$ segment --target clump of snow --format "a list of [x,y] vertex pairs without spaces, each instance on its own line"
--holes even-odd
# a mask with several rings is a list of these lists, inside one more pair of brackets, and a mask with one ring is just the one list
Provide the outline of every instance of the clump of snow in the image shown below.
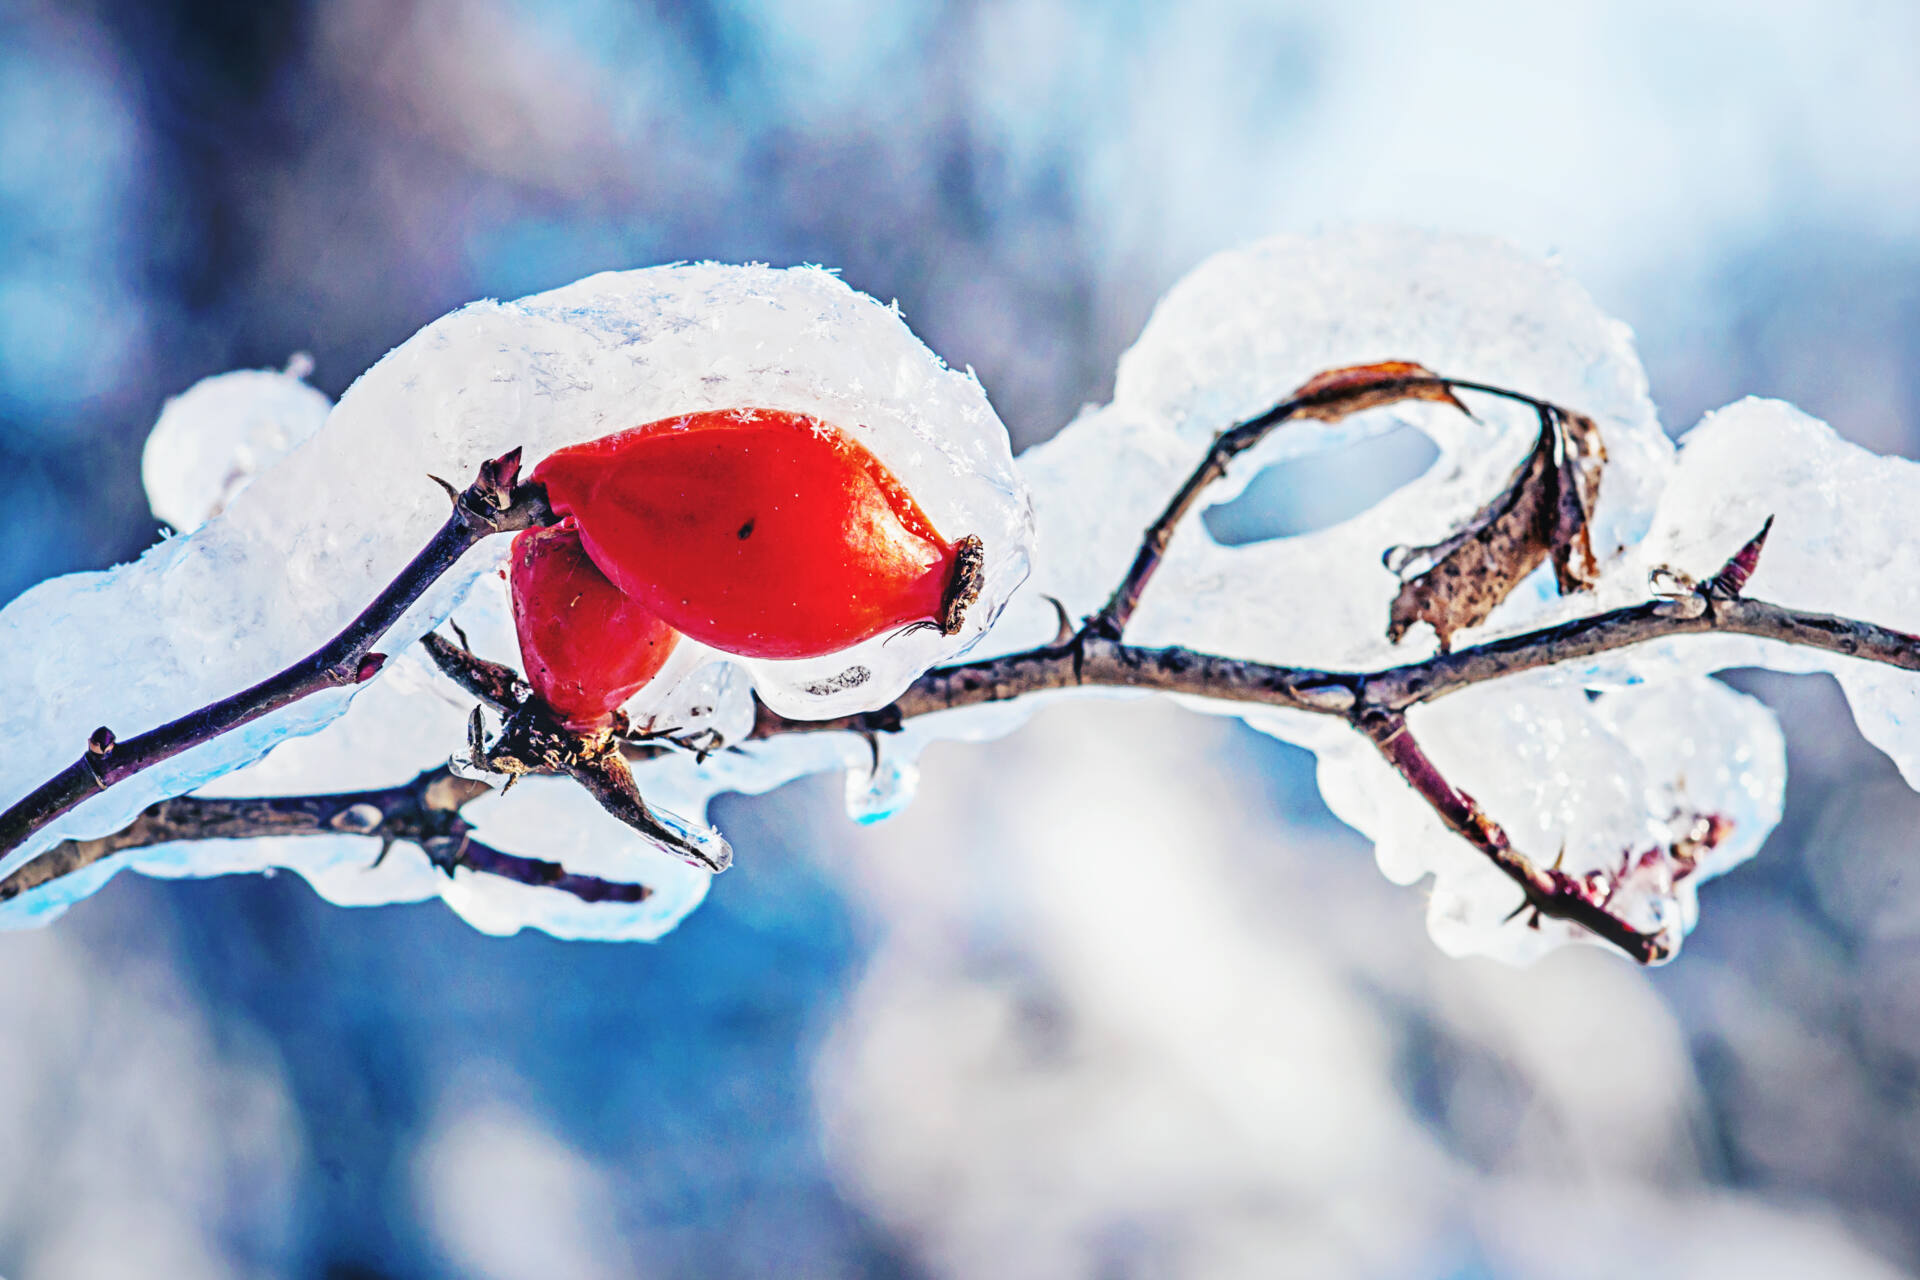
[[316,432],[329,416],[333,402],[303,380],[311,370],[311,361],[301,355],[285,371],[241,370],[205,378],[166,404],[146,443],[142,463],[143,481],[154,515],[179,531],[190,531],[224,508],[252,478]]
[[[1183,476],[1218,430],[1272,407],[1319,370],[1388,359],[1410,359],[1447,375],[1521,390],[1586,412],[1598,423],[1609,459],[1594,523],[1594,551],[1607,562],[1644,534],[1672,464],[1672,448],[1660,426],[1628,330],[1557,269],[1492,240],[1359,228],[1318,237],[1281,237],[1211,258],[1173,288],[1120,363],[1114,403],[1072,429],[1077,435],[1153,443],[1144,452]],[[1328,425],[1306,422],[1283,427],[1234,465],[1212,502],[1226,501],[1270,464],[1410,425],[1430,436],[1440,455],[1426,473],[1351,520],[1316,532],[1228,548],[1214,543],[1198,519],[1182,528],[1128,633],[1139,644],[1181,643],[1274,662],[1371,668],[1431,653],[1432,633],[1423,626],[1399,646],[1386,642],[1384,620],[1400,581],[1380,560],[1387,547],[1438,543],[1488,501],[1532,448],[1540,425],[1530,407],[1462,391],[1473,418],[1436,403],[1413,402]],[[1485,629],[1523,624],[1552,604],[1551,573],[1541,573],[1520,590]],[[1177,480],[1160,476],[1128,504],[1154,515]],[[1100,445],[1067,437],[1045,447],[1072,454]]]

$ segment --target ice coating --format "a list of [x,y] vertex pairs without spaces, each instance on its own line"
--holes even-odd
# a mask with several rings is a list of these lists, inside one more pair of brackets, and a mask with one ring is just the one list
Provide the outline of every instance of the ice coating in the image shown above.
[[[96,725],[128,738],[248,685],[312,651],[361,610],[445,520],[446,498],[430,476],[470,479],[481,461],[520,446],[530,463],[559,447],[686,410],[753,404],[821,416],[857,437],[903,481],[939,528],[978,534],[987,546],[984,595],[956,637],[926,632],[812,661],[741,664],[763,700],[788,715],[826,717],[885,704],[926,666],[955,655],[981,636],[1027,568],[1030,516],[1001,425],[973,377],[947,369],[907,328],[896,311],[852,290],[826,270],[703,265],[608,273],[514,303],[477,302],[430,324],[358,379],[317,432],[255,478],[214,518],[115,570],[55,579],[29,590],[1,611],[0,734],[0,803],[10,803],[74,758]],[[315,732],[341,714],[351,695],[339,692],[308,699],[165,763],[84,803],[0,863],[4,873],[61,838],[117,831],[153,800],[193,790],[257,759],[285,738]],[[500,565],[507,538],[478,546],[391,629],[380,648],[399,653],[445,616],[476,578]],[[218,416],[200,421],[216,439],[246,437]],[[333,789],[317,774],[305,790]]]
[[[1709,678],[1691,677],[1609,693],[1591,701],[1580,689],[1528,675],[1474,688],[1421,708],[1409,717],[1413,733],[1449,780],[1474,796],[1524,853],[1576,875],[1599,872],[1622,883],[1609,907],[1644,931],[1658,933],[1675,948],[1697,918],[1697,886],[1753,855],[1779,818],[1784,787],[1784,743],[1767,707]],[[1382,873],[1402,885],[1433,875],[1428,924],[1436,942],[1452,954],[1488,953],[1510,961],[1527,960],[1569,941],[1593,941],[1590,934],[1562,922],[1505,921],[1520,900],[1514,886],[1441,822],[1365,741],[1351,734],[1318,743],[1320,789],[1336,814],[1374,840]],[[1728,822],[1728,834],[1699,865],[1679,874],[1663,853],[1700,817]]]
[[[1841,439],[1831,427],[1781,401],[1749,398],[1708,415],[1683,438],[1679,464],[1640,555],[1646,566],[1672,565],[1697,573],[1710,570],[1774,516],[1775,524],[1747,591],[1778,604],[1860,619],[1920,634],[1920,572],[1916,569],[1914,513],[1920,510],[1920,464],[1877,454]],[[1737,665],[1833,673],[1844,691],[1863,735],[1896,763],[1908,783],[1920,789],[1920,675],[1830,653],[1735,637],[1716,637],[1701,646],[1667,643],[1645,663],[1698,671]]]
[[207,377],[167,403],[146,442],[142,463],[143,481],[154,515],[180,531],[190,531],[223,508],[256,475],[316,432],[327,419],[333,402],[303,380],[311,365],[298,357],[285,371],[243,370]]
[[[1552,398],[1597,419],[1610,456],[1595,524],[1604,575],[1596,592],[1562,600],[1544,568],[1459,645],[1646,598],[1650,567],[1708,575],[1772,513],[1779,521],[1750,588],[1759,597],[1920,629],[1920,593],[1903,571],[1900,517],[1920,504],[1920,467],[1861,451],[1787,405],[1750,400],[1708,417],[1675,453],[1658,425],[1628,333],[1556,270],[1490,241],[1361,229],[1270,241],[1210,259],[1170,292],[1121,366],[1114,403],[1088,412],[1017,462],[1033,497],[1040,552],[1032,575],[969,657],[1016,651],[1050,639],[1057,624],[1052,595],[1076,618],[1097,609],[1128,567],[1142,533],[1218,430],[1269,406],[1322,368],[1394,358]],[[1697,917],[1697,885],[1753,855],[1778,819],[1785,776],[1781,739],[1771,711],[1704,675],[1733,664],[1836,671],[1867,734],[1915,777],[1914,677],[1887,668],[1733,636],[1680,639],[1482,685],[1415,709],[1409,721],[1430,756],[1536,860],[1609,877],[1616,912],[1675,943]],[[1379,562],[1384,548],[1440,538],[1492,496],[1534,442],[1531,412],[1465,392],[1474,419],[1425,402],[1366,412],[1338,426],[1291,426],[1239,463],[1209,501],[1225,501],[1269,464],[1410,424],[1433,438],[1441,455],[1425,475],[1349,521],[1311,533],[1235,547],[1216,544],[1196,517],[1181,527],[1127,634],[1132,643],[1169,643],[1279,663],[1374,667],[1425,656],[1434,642],[1423,626],[1392,647],[1383,635],[1396,580]],[[450,886],[409,849],[368,873],[369,840],[285,841],[155,852],[156,869],[196,874],[273,864],[295,866],[335,901],[384,901],[439,892],[484,929],[530,925],[573,936],[652,937],[700,899],[704,876],[635,848],[609,819],[577,807],[565,784],[523,785],[468,810],[499,847],[659,888],[642,911],[550,901],[558,895],[463,875]],[[751,686],[769,674],[692,645],[625,709],[679,748],[635,768],[648,801],[693,816],[720,790],[764,791],[810,771],[845,770],[849,813],[872,822],[905,804],[926,742],[1001,737],[1056,693],[918,718],[874,746],[852,733],[809,733],[753,742]],[[1444,950],[1523,961],[1583,934],[1562,924],[1511,919],[1518,891],[1440,823],[1366,741],[1337,719],[1185,699],[1316,751],[1322,791],[1337,814],[1373,838],[1382,872],[1401,884],[1432,876],[1430,930]],[[417,660],[404,659],[360,697],[346,717],[216,785],[227,794],[396,783],[457,745],[469,699]],[[482,575],[454,613],[483,657],[515,658],[501,582]],[[1671,852],[1706,818],[1724,824],[1697,863]],[[502,350],[503,377],[520,386],[526,353]],[[905,478],[912,453],[876,451]],[[700,761],[696,747],[716,740],[736,745]]]
[[[412,846],[398,845],[375,865],[378,842],[363,837],[306,836],[170,845],[130,852],[117,867],[158,875],[205,875],[278,866],[299,873],[325,899],[346,906],[417,901],[439,896],[478,930],[507,935],[531,924],[557,936],[616,940],[657,939],[704,899],[711,877],[610,819],[584,791],[566,780],[527,777],[505,795],[495,793],[471,802],[462,813],[482,828],[479,836],[498,849],[562,863],[569,871],[647,885],[651,895],[637,904],[586,904],[568,894],[460,869],[449,879]],[[197,793],[206,796],[270,795],[380,788],[395,785],[446,759],[450,747],[462,741],[471,701],[417,658],[409,654],[354,700],[347,712],[316,735],[288,740],[255,765],[216,780]]]
[[[1124,419],[1125,427],[1080,424],[1082,430],[1153,438],[1156,453],[1184,441],[1173,470],[1183,474],[1218,430],[1271,407],[1320,370],[1392,358],[1416,361],[1439,373],[1524,390],[1587,413],[1598,422],[1610,458],[1594,522],[1594,548],[1604,564],[1643,535],[1672,465],[1672,448],[1658,422],[1628,330],[1558,270],[1497,241],[1364,227],[1316,237],[1280,237],[1210,258],[1171,290],[1120,364],[1114,403],[1101,413]],[[1138,643],[1192,643],[1197,622],[1204,645],[1240,656],[1308,665],[1376,666],[1432,652],[1432,632],[1419,626],[1397,647],[1385,642],[1384,619],[1399,580],[1379,562],[1386,547],[1435,543],[1459,526],[1496,492],[1533,445],[1539,422],[1526,407],[1463,391],[1474,418],[1424,401],[1358,415],[1335,427],[1308,422],[1277,429],[1263,446],[1238,461],[1210,502],[1226,501],[1268,465],[1409,424],[1430,436],[1441,455],[1426,473],[1353,520],[1309,534],[1229,548],[1213,544],[1198,520],[1183,527],[1128,633]],[[1524,586],[1480,631],[1520,626],[1554,604],[1550,573]],[[1223,579],[1258,585],[1251,591],[1213,589]],[[1155,512],[1170,487],[1139,503]],[[1471,644],[1481,632],[1467,631],[1455,643]]]

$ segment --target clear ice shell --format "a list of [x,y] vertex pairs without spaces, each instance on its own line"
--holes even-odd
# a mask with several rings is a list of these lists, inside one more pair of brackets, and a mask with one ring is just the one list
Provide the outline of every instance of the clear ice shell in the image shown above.
[[[820,415],[854,434],[900,477],[944,534],[978,533],[988,549],[984,594],[959,636],[923,631],[886,645],[879,638],[828,660],[740,663],[762,700],[792,717],[831,717],[885,704],[926,667],[957,655],[984,633],[1026,571],[1031,552],[1030,513],[1002,427],[973,376],[949,370],[885,307],[822,270],[701,265],[608,273],[513,303],[477,302],[430,324],[359,378],[318,431],[256,477],[214,518],[119,568],[41,583],[0,611],[0,647],[11,659],[0,673],[0,804],[10,803],[70,761],[98,724],[127,738],[250,684],[310,652],[354,616],[425,542],[446,515],[446,498],[429,477],[470,478],[481,461],[520,446],[529,465],[556,448],[688,410],[755,405]],[[0,863],[3,874],[61,838],[108,834],[156,799],[197,789],[336,719],[360,689],[315,696],[163,764],[81,805]],[[397,655],[443,618],[476,579],[500,567],[507,539],[478,546],[394,626],[380,648]],[[216,413],[195,421],[215,439],[246,435]],[[297,790],[331,790],[330,767],[318,767]],[[445,759],[455,735],[408,767]],[[188,470],[204,476],[208,450],[200,449]],[[28,915],[35,904],[19,903],[4,918]],[[834,680],[856,666],[864,678]]]

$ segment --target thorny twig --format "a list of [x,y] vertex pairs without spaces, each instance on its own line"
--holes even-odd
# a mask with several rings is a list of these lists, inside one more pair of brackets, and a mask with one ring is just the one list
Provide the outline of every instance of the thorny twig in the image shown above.
[[590,902],[640,902],[652,893],[647,886],[566,872],[559,864],[505,853],[472,838],[473,825],[460,814],[464,805],[493,789],[488,783],[457,777],[443,767],[424,772],[398,788],[319,795],[243,798],[172,797],[149,807],[123,831],[97,839],[63,841],[0,881],[0,903],[120,852],[185,840],[240,839],[273,836],[344,835],[371,837],[382,843],[376,864],[396,841],[415,844],[449,877],[457,867],[498,875],[526,885],[554,888]]
[[552,522],[543,486],[519,483],[520,450],[482,464],[475,481],[458,494],[440,480],[453,496],[453,509],[440,530],[373,602],[344,629],[314,653],[260,683],[157,728],[120,742],[106,725],[94,731],[79,759],[0,814],[0,859],[39,830],[91,796],[172,757],[324,689],[364,682],[376,675],[386,658],[373,647],[417,599],[473,546],[487,536]]
[[[896,731],[917,716],[1055,690],[1126,687],[1342,717],[1367,737],[1438,815],[1523,890],[1523,909],[1579,924],[1644,964],[1665,958],[1664,944],[1610,913],[1604,892],[1555,868],[1538,868],[1472,800],[1449,784],[1405,729],[1406,709],[1480,683],[1673,636],[1709,633],[1742,634],[1920,671],[1920,638],[1863,621],[1804,611],[1743,596],[1765,540],[1765,528],[1705,582],[1673,574],[1674,587],[1652,600],[1376,671],[1340,671],[1278,666],[1174,647],[1147,648],[1125,644],[1121,636],[1181,522],[1230,462],[1280,424],[1350,392],[1336,389],[1300,395],[1223,433],[1146,534],[1132,567],[1106,604],[1075,630],[1062,611],[1061,633],[1047,644],[1029,650],[928,671],[886,707],[831,720],[794,720],[760,706],[749,738],[733,748],[794,733],[845,732],[868,736]],[[435,635],[422,641],[439,667],[508,720],[488,758],[515,772],[567,772],[593,789],[594,773],[543,738],[540,717],[528,713],[528,692],[516,673]],[[1559,407],[1505,388],[1432,375],[1377,381],[1375,391],[1434,389],[1474,391],[1526,403],[1545,415]],[[608,735],[628,760],[643,761],[669,749],[656,738],[620,733]],[[624,784],[607,784],[617,815],[633,782],[623,766]]]

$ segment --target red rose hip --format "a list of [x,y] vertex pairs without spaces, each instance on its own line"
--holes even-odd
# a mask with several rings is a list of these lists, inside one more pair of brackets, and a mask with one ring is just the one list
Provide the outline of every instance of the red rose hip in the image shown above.
[[657,615],[620,591],[585,554],[577,528],[569,520],[553,527],[526,530],[514,537],[510,581],[516,630],[527,675],[536,693],[573,729],[588,731],[605,728],[615,710],[659,672],[677,643],[678,634]]
[[678,631],[726,652],[757,658],[799,659],[832,653],[888,631],[920,623],[954,634],[979,591],[982,557],[979,539],[944,540],[898,478],[857,440],[817,418],[776,410],[738,409],[668,418],[555,452],[534,469],[556,511],[577,522],[586,553],[619,589]]

